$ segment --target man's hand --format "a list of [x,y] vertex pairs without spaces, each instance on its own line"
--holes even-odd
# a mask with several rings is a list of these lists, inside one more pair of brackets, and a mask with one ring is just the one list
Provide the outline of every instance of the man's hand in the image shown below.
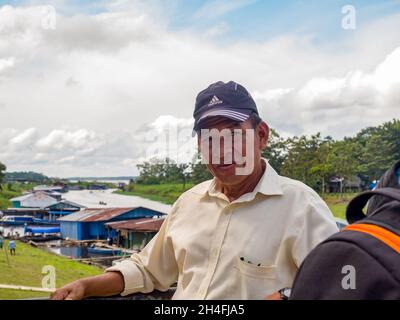
[[267,300],[282,300],[280,292],[276,292],[270,295],[265,297],[264,299]]
[[80,300],[84,298],[85,296],[85,289],[84,284],[81,280],[77,280],[57,290],[53,293],[51,294],[50,299],[53,300]]
[[107,272],[101,275],[82,279],[78,280],[66,285],[52,293],[50,297],[51,300],[80,300],[89,297],[97,296],[98,297],[112,296],[121,293],[124,289],[124,278],[120,272]]

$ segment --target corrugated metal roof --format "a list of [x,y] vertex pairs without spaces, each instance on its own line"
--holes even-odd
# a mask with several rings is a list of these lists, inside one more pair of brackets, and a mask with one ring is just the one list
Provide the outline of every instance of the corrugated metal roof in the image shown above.
[[161,218],[155,219],[151,218],[148,218],[132,220],[106,223],[107,224],[105,224],[113,229],[126,230],[131,230],[143,232],[158,232],[161,227],[161,226],[165,219],[165,217]]
[[60,200],[62,201],[58,201],[57,203],[50,206],[48,208],[58,204],[63,204],[76,207],[81,208],[86,208],[86,207],[77,203],[67,200]]
[[138,207],[130,207],[128,208],[95,208],[87,209],[70,214],[64,217],[58,219],[58,221],[71,221],[88,222],[107,221],[118,216],[133,210]]
[[52,186],[42,185],[38,185],[40,186],[36,186],[32,189],[36,192],[39,191],[52,191],[61,190],[64,188],[60,186]]
[[23,207],[40,208],[44,208],[53,204],[57,203],[57,200],[43,192],[34,192],[36,193],[32,193],[18,197],[10,199],[10,201],[19,201],[22,208]]

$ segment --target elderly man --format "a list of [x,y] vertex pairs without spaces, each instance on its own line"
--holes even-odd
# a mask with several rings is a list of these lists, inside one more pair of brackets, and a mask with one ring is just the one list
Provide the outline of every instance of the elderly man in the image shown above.
[[78,280],[56,291],[51,298],[58,299],[79,299],[90,296],[126,295],[139,292],[148,293],[155,289],[164,291],[174,284],[178,284],[173,299],[246,299],[281,298],[292,284],[298,268],[307,254],[319,243],[338,231],[332,215],[328,207],[314,191],[302,183],[285,177],[279,176],[261,155],[268,143],[269,131],[267,124],[260,119],[255,102],[244,87],[232,81],[227,83],[219,82],[211,85],[197,96],[194,114],[195,122],[194,130],[198,135],[199,148],[214,179],[199,184],[179,197],[158,233],[142,251],[106,270],[104,275]]

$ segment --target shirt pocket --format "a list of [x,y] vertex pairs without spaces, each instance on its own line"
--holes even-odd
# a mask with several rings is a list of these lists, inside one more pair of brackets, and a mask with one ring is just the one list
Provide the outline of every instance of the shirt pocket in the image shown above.
[[242,260],[238,257],[236,257],[236,262],[235,260],[234,268],[242,274],[249,277],[259,279],[276,279],[276,266],[274,265],[265,266],[261,265],[259,266]]
[[263,299],[267,296],[280,289],[281,289],[277,278],[276,265],[270,265],[266,266],[260,265],[260,266],[243,261],[238,256],[235,260],[234,267],[237,276],[236,280],[239,299],[250,300],[254,300]]

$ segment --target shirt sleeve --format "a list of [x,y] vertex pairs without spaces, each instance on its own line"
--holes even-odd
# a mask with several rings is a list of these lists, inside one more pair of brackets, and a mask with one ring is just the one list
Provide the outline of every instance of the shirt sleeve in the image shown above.
[[129,258],[120,262],[113,266],[106,269],[106,272],[117,271],[123,275],[124,281],[124,289],[121,295],[123,296],[139,292],[143,293],[147,293],[151,292],[155,289],[162,291],[168,290],[172,284],[176,282],[178,277],[178,266],[175,257],[171,240],[168,236],[168,231],[172,217],[176,210],[176,203],[163,223],[159,231],[140,253],[135,253]]
[[292,252],[293,259],[297,267],[299,267],[305,258],[310,252],[313,249],[320,243],[325,240],[333,234],[339,231],[333,216],[329,208],[321,198],[314,196],[306,207],[301,217],[299,224],[298,233],[294,241]]

